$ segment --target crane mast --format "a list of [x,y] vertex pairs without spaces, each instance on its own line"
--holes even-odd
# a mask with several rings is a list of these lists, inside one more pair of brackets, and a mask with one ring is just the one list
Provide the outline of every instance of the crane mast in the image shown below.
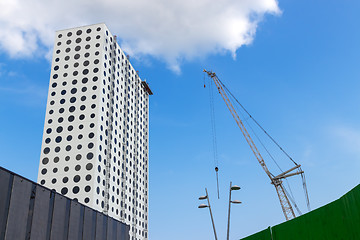
[[296,217],[292,206],[287,195],[282,182],[282,179],[303,173],[303,171],[299,171],[291,173],[293,171],[301,167],[301,165],[296,164],[296,166],[276,176],[275,176],[269,171],[267,166],[263,158],[252,139],[239,116],[236,111],[227,94],[223,87],[223,85],[214,72],[208,71],[204,69],[204,72],[212,79],[229,110],[241,131],[252,151],[256,158],[267,175],[270,179],[275,188],[286,220],[292,219]]

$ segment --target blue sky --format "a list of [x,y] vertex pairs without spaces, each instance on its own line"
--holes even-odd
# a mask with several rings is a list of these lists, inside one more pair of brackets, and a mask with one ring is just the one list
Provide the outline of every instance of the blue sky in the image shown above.
[[[274,188],[251,152],[219,94],[214,94],[219,162],[220,190],[220,200],[216,199],[216,186],[213,161],[208,88],[204,89],[204,79],[203,68],[213,70],[245,107],[297,162],[301,164],[306,175],[312,210],[336,199],[360,183],[359,171],[360,167],[360,94],[360,32],[358,28],[360,3],[354,0],[336,1],[303,1],[279,0],[276,7],[257,13],[258,23],[249,42],[235,41],[236,59],[228,43],[233,39],[225,34],[223,39],[217,39],[217,27],[209,37],[215,42],[207,41],[206,31],[200,37],[193,35],[185,44],[167,39],[162,46],[169,46],[168,51],[155,53],[147,49],[157,49],[153,42],[147,42],[149,48],[141,49],[141,44],[131,46],[131,39],[139,40],[143,35],[125,30],[122,37],[122,27],[110,22],[111,18],[99,16],[80,20],[67,17],[63,24],[59,19],[52,19],[50,31],[100,22],[106,22],[111,31],[121,39],[125,49],[132,53],[131,62],[140,73],[141,79],[147,79],[154,94],[150,99],[150,231],[150,239],[212,239],[213,235],[208,210],[196,208],[201,202],[196,199],[205,193],[204,187],[208,188],[219,238],[226,236],[228,190],[230,181],[242,187],[241,191],[233,192],[233,198],[241,200],[243,204],[232,207],[231,239],[238,239],[284,221],[283,215]],[[37,177],[50,71],[48,48],[52,43],[53,32],[44,37],[42,32],[30,30],[38,38],[29,48],[16,46],[17,52],[10,52],[11,43],[0,42],[0,165],[34,181]],[[300,178],[290,179],[293,192],[302,211],[306,212]],[[21,24],[11,27],[16,20],[2,21],[4,27],[0,35],[7,34],[4,29],[18,29]],[[191,53],[202,44],[209,46],[199,50],[199,54]],[[285,159],[279,159],[280,164],[287,166]],[[260,6],[267,1],[258,1]]]

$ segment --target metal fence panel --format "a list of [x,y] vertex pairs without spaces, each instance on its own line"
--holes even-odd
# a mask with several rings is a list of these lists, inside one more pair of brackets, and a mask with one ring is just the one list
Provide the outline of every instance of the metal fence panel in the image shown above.
[[101,240],[106,239],[107,229],[107,217],[103,214],[99,212],[97,213],[96,224],[96,240]]
[[17,176],[14,177],[14,178],[8,216],[5,237],[6,240],[22,239],[26,239],[26,233],[30,200],[32,187],[32,183]]
[[68,239],[76,240],[80,240],[82,239],[82,235],[84,220],[84,206],[74,201],[72,201],[71,204],[70,212],[69,227]]
[[97,212],[94,211],[89,208],[85,208],[84,215],[83,235],[82,239],[85,240],[93,240],[95,239],[96,223],[96,218]]
[[271,229],[270,227],[266,229],[250,236],[244,238],[241,240],[272,240],[271,233]]
[[346,230],[348,234],[348,239],[360,239],[360,185],[359,185],[351,191],[340,199],[340,201],[343,206],[343,215],[345,216],[344,221],[344,226],[348,226]]
[[49,227],[49,217],[50,203],[51,191],[43,187],[39,186],[37,186],[35,198],[34,210],[31,229],[30,238],[30,239],[35,240],[45,240],[47,235],[47,230]]
[[119,222],[116,222],[116,226],[117,224],[116,228],[117,230],[116,235],[116,239],[124,239],[123,236],[123,232],[122,225],[124,225]]
[[[129,231],[130,233],[130,226],[128,225],[122,224],[124,230],[123,235],[124,233],[123,238],[124,239],[129,240],[130,238]],[[145,234],[146,236],[144,237],[147,237],[147,232]]]
[[0,240],[4,240],[5,237],[6,225],[7,222],[9,209],[11,192],[12,188],[13,180],[13,175],[8,172],[4,171],[0,171],[0,223]]
[[51,240],[60,240],[67,239],[68,229],[69,224],[70,204],[70,200],[62,196],[63,195],[56,194],[55,197],[54,207],[51,228]]
[[108,218],[107,223],[107,238],[105,239],[110,240],[116,240],[116,236],[117,228],[116,221],[112,218]]
[[129,226],[68,198],[63,196],[36,183],[23,178],[0,167],[0,240],[15,240],[19,239],[42,240],[70,240],[77,239],[92,240],[96,239],[107,240],[129,240]]
[[129,240],[130,238],[129,234],[130,230],[130,226],[128,225],[123,224],[120,222],[118,222],[117,225],[117,239],[125,240]]
[[290,238],[296,240],[313,239],[320,240],[343,239],[352,239],[349,235],[351,229],[347,226],[345,221],[346,217],[343,213],[343,206],[340,200],[335,201],[309,213],[298,217],[290,221],[277,225],[272,228],[273,236],[273,240],[284,240]]
[[[291,220],[275,226],[270,229],[272,240],[286,240],[290,239],[295,240],[335,240],[342,239],[347,240],[354,239],[360,239],[360,184],[339,199],[315,210]],[[244,240],[263,240],[257,236],[261,236],[261,232],[260,232],[243,239]]]

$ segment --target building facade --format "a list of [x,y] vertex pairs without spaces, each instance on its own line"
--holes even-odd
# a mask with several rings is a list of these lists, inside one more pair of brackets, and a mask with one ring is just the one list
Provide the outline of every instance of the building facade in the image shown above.
[[101,212],[130,225],[130,233],[131,239],[147,239],[148,219],[148,191],[149,97],[152,93],[146,82],[141,80],[127,57],[116,42],[116,38],[110,32],[104,23],[60,31],[56,32],[44,128],[41,156],[38,177],[39,183],[62,194]]

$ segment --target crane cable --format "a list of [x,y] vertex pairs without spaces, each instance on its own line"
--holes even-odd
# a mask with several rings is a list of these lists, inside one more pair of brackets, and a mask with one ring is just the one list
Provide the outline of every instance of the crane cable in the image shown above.
[[[233,104],[242,117],[247,126],[251,131],[256,138],[260,144],[264,149],[270,158],[281,172],[284,172],[279,165],[273,156],[265,145],[261,140],[257,133],[256,133],[254,129],[248,121],[248,119],[251,117],[245,117],[245,116],[239,108],[237,104]],[[284,189],[287,193],[287,195],[291,197],[290,200],[295,207],[299,215],[300,214],[301,216],[301,212],[297,206],[297,203],[295,202],[295,198],[293,194],[292,190],[289,183],[287,179],[283,179],[286,181],[287,189],[288,187],[289,191],[288,193],[284,187]],[[273,176],[271,177],[275,177],[271,172],[269,173]]]
[[239,105],[248,115],[262,131],[268,136],[271,140],[286,156],[296,165],[298,165],[286,151],[277,143],[271,135],[267,133],[267,132],[252,116],[245,108],[236,98],[222,82],[219,78],[219,81],[223,87],[227,92],[228,94],[232,96],[232,97]]
[[[272,160],[277,167],[281,172],[284,172],[276,161],[275,159],[263,142],[262,142],[260,138],[256,133],[254,129],[251,125],[247,120],[248,120],[240,110],[238,106],[239,105],[233,104],[236,108],[244,120],[247,126],[251,131],[254,135],[258,141]],[[291,199],[290,199],[295,207],[297,208],[297,212],[301,215],[301,211],[299,210],[295,201],[295,197],[294,196],[290,185],[288,180],[287,179],[283,179],[286,181],[287,189],[288,187],[290,194],[286,194],[289,195],[293,198]],[[270,172],[273,178],[275,176]],[[304,189],[304,190],[308,191],[305,189]],[[304,181],[303,184],[304,186]],[[286,190],[285,188],[284,190]],[[305,196],[307,196],[306,194]]]
[[[282,173],[283,171],[270,152],[266,147],[259,137],[256,133],[252,126],[249,123],[241,111],[238,111],[242,116],[244,120],[244,121],[248,127],[254,135],[261,145],[265,150],[266,152],[275,164]],[[273,178],[274,176],[270,171],[270,175],[271,174]],[[238,109],[237,105],[235,105],[237,108]]]
[[[249,118],[253,120],[256,125],[262,130],[279,149],[297,166],[298,165],[292,158],[275,140],[254,118],[236,98],[230,91],[222,82],[218,77],[219,82],[222,86],[229,95],[235,100],[238,105],[234,104],[236,107],[240,106],[249,117]],[[282,171],[280,167],[275,160],[268,150],[264,145],[253,129],[244,116],[241,111],[239,111],[243,117],[246,123],[250,128],[253,133],[262,146],[279,169]],[[304,194],[305,195],[308,211],[311,211],[310,203],[306,184],[305,174],[303,172],[301,175]],[[296,203],[288,181],[285,179],[290,192],[290,194],[287,193],[291,201],[295,207],[298,213],[301,215],[301,212]],[[301,166],[298,170],[302,171]],[[287,192],[285,188],[284,190]]]
[[[213,83],[214,82],[210,81],[209,88],[210,107],[211,125],[212,133],[213,153],[214,163],[216,176],[217,190],[218,199],[220,198],[219,189],[219,183],[218,170],[219,170],[218,166],[218,162],[217,143],[216,133],[215,114],[214,106],[213,87]],[[204,76],[204,87],[206,87],[205,82],[205,73]]]
[[[305,195],[307,207],[309,212],[310,210],[311,212],[311,208],[308,194],[306,183],[305,174],[303,173],[301,174],[303,185],[304,195]],[[300,170],[301,171],[302,171],[301,167]]]

